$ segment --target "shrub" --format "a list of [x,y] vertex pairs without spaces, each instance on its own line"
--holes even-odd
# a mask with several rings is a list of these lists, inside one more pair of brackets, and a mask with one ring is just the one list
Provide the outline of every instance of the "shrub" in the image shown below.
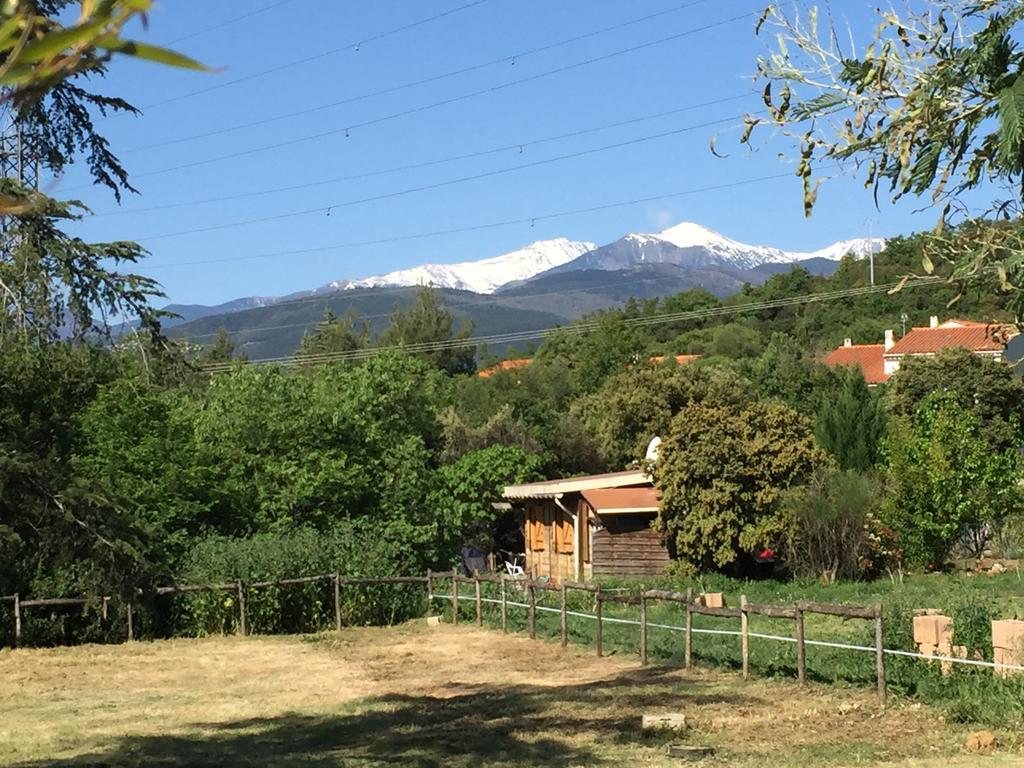
[[869,535],[869,528],[879,484],[871,477],[857,473],[826,469],[817,471],[808,485],[789,490],[784,497],[782,505],[791,522],[784,552],[787,567],[795,576],[820,578],[824,583],[832,583],[839,579],[852,579],[873,574],[880,564]]
[[[185,558],[177,580],[181,583],[203,584],[268,581],[333,573],[353,577],[411,575],[422,569],[413,554],[400,542],[387,540],[370,524],[347,523],[324,532],[306,528],[291,529],[239,539],[216,536],[198,541]],[[262,633],[290,633],[322,630],[334,625],[333,585],[328,581],[246,590],[247,616],[250,631]],[[233,592],[203,592],[155,598],[157,623],[154,630],[161,634],[207,635],[235,631],[238,611]],[[418,585],[344,585],[340,591],[342,622],[346,625],[390,624],[423,613],[424,589]]]

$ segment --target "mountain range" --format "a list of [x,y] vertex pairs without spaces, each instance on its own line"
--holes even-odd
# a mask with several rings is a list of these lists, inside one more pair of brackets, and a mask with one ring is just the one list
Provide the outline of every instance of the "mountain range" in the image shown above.
[[565,323],[596,309],[618,306],[631,297],[652,298],[701,287],[721,297],[737,292],[746,283],[759,283],[798,264],[815,274],[829,275],[838,267],[838,260],[849,253],[858,258],[885,248],[883,239],[843,240],[811,253],[740,243],[695,223],[685,222],[654,234],[631,233],[603,246],[560,238],[536,242],[500,256],[453,264],[428,264],[372,277],[337,280],[317,288],[280,297],[246,297],[215,306],[172,304],[165,308],[181,318],[168,324],[170,336],[185,336],[201,344],[222,328],[231,333],[237,348],[251,358],[288,355],[296,350],[304,332],[317,324],[328,306],[336,315],[351,311],[368,321],[373,331],[385,327],[390,310],[410,304],[416,286],[432,285],[441,290],[456,316],[473,322],[475,335],[532,330]]

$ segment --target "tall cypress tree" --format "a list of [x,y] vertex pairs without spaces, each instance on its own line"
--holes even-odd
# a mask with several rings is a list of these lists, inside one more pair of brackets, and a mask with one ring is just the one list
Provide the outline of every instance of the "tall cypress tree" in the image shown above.
[[879,455],[879,443],[884,436],[886,425],[886,416],[880,398],[868,387],[860,369],[852,368],[842,372],[841,384],[834,397],[825,399],[816,419],[816,436],[819,444],[835,458],[841,469],[848,470],[866,471],[875,465]]

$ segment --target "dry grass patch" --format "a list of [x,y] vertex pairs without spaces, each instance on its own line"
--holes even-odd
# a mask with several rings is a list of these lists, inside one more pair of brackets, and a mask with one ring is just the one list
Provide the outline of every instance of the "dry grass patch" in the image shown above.
[[44,766],[212,765],[341,766],[395,765],[444,766],[620,765],[665,766],[680,764],[664,755],[669,736],[641,735],[638,724],[642,713],[684,711],[694,726],[685,740],[715,746],[720,754],[709,764],[736,766],[894,766],[916,768],[1024,765],[1011,734],[1000,734],[1005,747],[994,756],[964,755],[961,745],[966,731],[945,724],[929,709],[902,706],[880,712],[868,692],[852,689],[797,686],[774,680],[741,681],[731,674],[655,667],[641,670],[633,657],[595,658],[591,653],[465,627],[427,628],[420,623],[389,629],[356,629],[307,637],[214,638],[0,653],[0,764]]

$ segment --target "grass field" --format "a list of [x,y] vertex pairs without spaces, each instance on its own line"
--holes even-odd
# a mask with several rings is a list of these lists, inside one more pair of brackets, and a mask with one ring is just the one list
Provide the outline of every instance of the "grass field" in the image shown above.
[[388,629],[357,629],[299,637],[215,638],[0,652],[0,764],[26,766],[345,766],[466,766],[602,765],[673,766],[680,762],[664,755],[667,743],[681,738],[641,734],[638,721],[644,713],[685,712],[692,725],[683,742],[715,746],[719,755],[704,764],[749,767],[899,766],[903,768],[954,768],[1024,766],[1024,745],[1016,733],[998,733],[1001,745],[994,755],[968,754],[961,745],[970,729],[944,722],[934,709],[897,703],[882,713],[870,692],[854,686],[812,684],[805,689],[776,678],[744,682],[731,672],[658,666],[641,669],[628,653],[598,660],[590,651],[468,627],[428,627],[420,621]]

